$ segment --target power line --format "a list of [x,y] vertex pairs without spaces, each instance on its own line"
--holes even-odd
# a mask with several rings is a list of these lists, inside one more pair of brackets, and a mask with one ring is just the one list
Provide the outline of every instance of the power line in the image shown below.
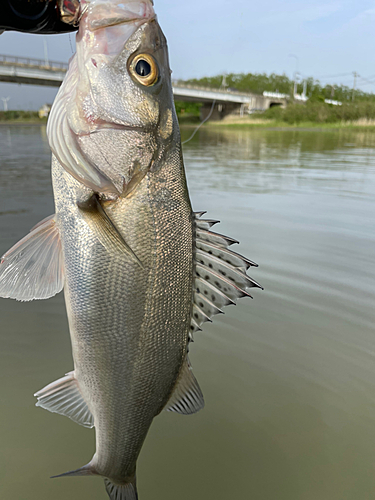
[[324,75],[315,77],[316,79],[323,78],[321,79],[332,78],[341,77],[345,76],[352,75],[352,72],[348,72],[350,73],[345,73],[329,75]]
[[[375,79],[375,74],[365,77],[369,80],[373,79],[374,77]],[[366,78],[364,77],[363,77],[361,78]]]
[[[318,76],[308,77],[305,75],[302,76],[309,78],[313,78],[315,80],[333,78],[343,77],[346,76],[353,75],[353,71],[349,73],[345,73],[333,75]],[[360,80],[364,80],[367,82],[372,84],[375,83],[375,80],[371,79],[375,78],[375,74],[367,77],[365,77],[358,75],[357,76]],[[351,82],[353,80],[349,80],[345,79],[344,81],[341,81],[342,84]]]
[[369,85],[373,85],[375,84],[375,80],[371,82],[369,81],[364,83],[360,83],[361,88],[363,86]]
[[[364,77],[359,77],[362,79],[360,80],[364,80],[368,83],[366,84],[374,84],[375,82],[375,80],[371,81],[369,81],[371,80]],[[362,84],[360,85],[366,85],[364,84],[360,83]]]
[[356,88],[357,78],[361,76],[355,71],[353,73],[354,79],[352,93],[352,101],[354,101],[354,97]]

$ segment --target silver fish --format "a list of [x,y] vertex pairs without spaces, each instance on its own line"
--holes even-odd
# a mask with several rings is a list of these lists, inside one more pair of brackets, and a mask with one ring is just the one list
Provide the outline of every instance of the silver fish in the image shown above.
[[245,273],[254,263],[228,248],[237,241],[210,230],[218,221],[202,218],[203,214],[192,212],[184,171],[178,122],[175,114],[166,40],[158,24],[151,0],[95,0],[82,3],[82,17],[77,38],[77,51],[51,111],[47,131],[53,155],[52,172],[56,213],[39,224],[22,240],[3,256],[0,268],[0,296],[24,301],[49,298],[64,289],[75,369],[35,394],[38,406],[62,414],[87,427],[95,427],[96,451],[91,461],[82,468],[62,475],[99,475],[104,477],[107,493],[112,500],[133,500],[137,499],[136,464],[141,448],[154,417],[164,409],[186,415],[199,411],[204,405],[202,392],[193,374],[188,357],[189,346],[195,332],[223,308],[248,295],[247,288],[261,287]]

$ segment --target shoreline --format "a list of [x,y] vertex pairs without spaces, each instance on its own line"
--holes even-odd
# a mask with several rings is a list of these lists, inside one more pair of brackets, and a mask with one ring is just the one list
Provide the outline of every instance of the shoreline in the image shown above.
[[[283,131],[293,130],[300,131],[330,131],[339,130],[362,131],[371,131],[375,132],[375,120],[359,120],[355,122],[323,123],[309,122],[303,122],[296,124],[291,124],[275,120],[249,120],[225,119],[221,121],[213,121],[205,123],[202,128],[210,130],[227,128],[228,129],[260,130]],[[0,121],[0,126],[34,126],[38,125],[46,127],[47,119],[35,120],[32,119],[28,120],[18,119],[16,120],[8,120]],[[187,122],[185,123],[180,123],[180,127],[194,129],[200,124],[196,122]]]
[[[227,120],[225,119],[221,121],[214,121],[205,123],[202,127],[209,130],[220,129],[232,129],[255,130],[289,131],[293,130],[300,131],[336,131],[340,130],[361,131],[375,131],[375,120],[368,122],[361,121],[355,122],[324,123],[308,122],[301,122],[297,124],[290,124],[286,122],[271,120],[248,120],[244,121],[234,120]],[[179,125],[188,128],[193,128],[197,127],[197,123],[185,123]]]
[[10,120],[8,121],[0,121],[0,126],[13,125],[31,126],[40,125],[44,125],[44,127],[47,123],[47,120],[38,120],[40,121],[34,120]]
[[253,128],[275,130],[303,130],[307,131],[328,130],[370,130],[375,131],[375,120],[361,119],[354,121],[323,123],[308,121],[303,121],[296,123],[290,123],[278,120],[256,119],[244,119],[228,118],[218,122],[210,122],[206,125],[211,128],[218,128],[222,127],[235,128],[246,128],[251,129]]

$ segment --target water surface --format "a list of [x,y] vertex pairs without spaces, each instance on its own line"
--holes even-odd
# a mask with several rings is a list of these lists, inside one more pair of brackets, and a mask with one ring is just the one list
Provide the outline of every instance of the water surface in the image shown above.
[[[202,130],[185,147],[185,163],[194,210],[208,210],[208,216],[223,221],[218,230],[242,241],[238,250],[261,265],[250,274],[265,287],[265,292],[254,291],[254,301],[244,300],[198,334],[191,350],[191,361],[206,398],[206,409],[192,418],[166,413],[155,420],[140,457],[138,471],[140,500],[243,500],[363,500],[375,497],[375,334],[374,330],[375,276],[375,136],[370,133],[339,131]],[[94,451],[94,433],[61,416],[34,407],[33,392],[73,369],[63,296],[30,304],[0,299],[1,330],[0,335],[0,497],[21,500],[106,500],[101,478],[47,479],[51,476],[87,464]],[[2,254],[39,221],[53,212],[49,150],[43,126],[1,126],[0,133],[0,250]]]

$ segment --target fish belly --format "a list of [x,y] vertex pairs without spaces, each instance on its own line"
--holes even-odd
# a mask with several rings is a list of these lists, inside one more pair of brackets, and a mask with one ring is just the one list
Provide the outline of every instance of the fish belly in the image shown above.
[[127,197],[106,205],[106,211],[127,243],[142,263],[143,268],[126,254],[107,250],[87,223],[85,217],[77,206],[77,202],[87,200],[91,192],[62,169],[57,160],[53,159],[53,180],[58,221],[62,239],[66,277],[65,294],[71,337],[76,376],[84,398],[94,417],[96,433],[96,451],[92,464],[97,473],[123,483],[134,475],[136,461],[153,418],[163,409],[173,390],[186,354],[192,302],[192,233],[191,208],[181,167],[177,158],[155,173],[149,173],[132,194]]

